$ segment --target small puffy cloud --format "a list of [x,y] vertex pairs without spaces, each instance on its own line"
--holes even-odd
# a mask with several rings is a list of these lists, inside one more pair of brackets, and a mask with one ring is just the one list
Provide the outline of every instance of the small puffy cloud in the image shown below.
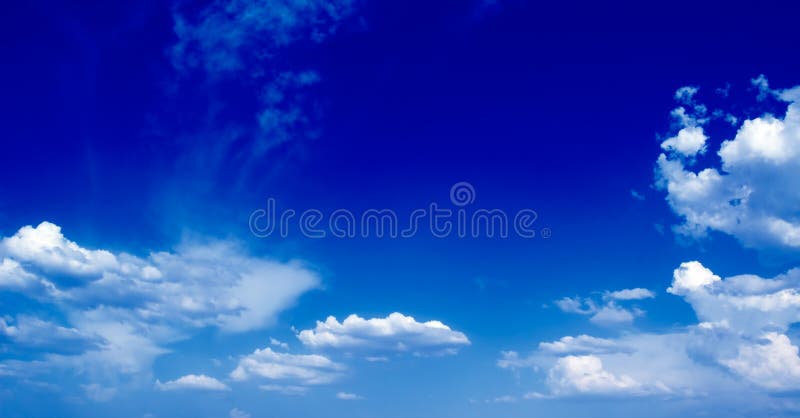
[[678,295],[684,295],[715,283],[722,279],[697,261],[683,262],[679,268],[674,271],[672,284],[667,290],[667,292]]
[[593,323],[604,326],[612,326],[628,324],[632,323],[636,317],[643,315],[643,311],[636,309],[629,309],[623,308],[612,302],[602,307],[590,317],[590,321]]
[[340,400],[349,400],[347,401],[356,400],[360,400],[365,399],[361,396],[353,393],[345,392],[339,392],[336,394],[336,398]]
[[298,334],[298,338],[304,345],[315,348],[366,348],[404,351],[409,350],[428,350],[433,349],[438,351],[452,349],[471,344],[469,340],[462,332],[456,331],[439,321],[418,322],[415,318],[395,312],[384,318],[375,318],[365,319],[354,314],[347,317],[344,321],[340,322],[333,316],[328,317],[325,322],[317,321],[315,329],[303,330]]
[[157,380],[154,386],[159,390],[163,391],[184,390],[196,390],[219,391],[227,391],[231,389],[222,382],[212,377],[204,375],[198,375],[190,374],[174,380],[163,383]]
[[566,395],[574,393],[587,394],[635,393],[639,391],[641,385],[632,378],[626,375],[616,376],[604,369],[601,359],[593,355],[575,356],[570,355],[558,359],[554,367],[549,371],[547,380],[548,384],[555,395]]
[[[673,229],[680,234],[692,237],[705,237],[709,230],[719,231],[733,236],[746,246],[752,248],[777,248],[800,249],[800,217],[796,210],[800,203],[800,100],[799,88],[784,90],[770,90],[764,78],[758,78],[756,84],[762,92],[768,91],[778,99],[787,103],[784,115],[765,114],[759,117],[743,120],[733,138],[722,141],[717,152],[720,163],[696,168],[696,161],[686,159],[687,152],[702,151],[699,130],[692,136],[684,135],[684,141],[679,140],[680,133],[663,146],[665,152],[658,157],[656,164],[656,186],[666,192],[669,205],[683,222]],[[700,128],[688,121],[683,129]]]
[[604,295],[605,298],[617,300],[637,300],[654,298],[655,294],[651,291],[647,289],[643,288],[634,288],[632,289],[623,289],[615,291],[606,292]]
[[692,157],[699,153],[704,153],[706,149],[706,142],[708,138],[705,134],[702,127],[696,126],[691,126],[682,129],[674,136],[667,139],[660,144],[664,150],[676,152],[686,157]]
[[345,366],[335,362],[324,356],[315,354],[306,355],[274,352],[270,347],[262,349],[257,349],[252,354],[244,356],[240,359],[236,368],[231,372],[230,376],[233,380],[242,381],[254,378],[260,378],[269,380],[294,382],[298,385],[313,385],[329,383],[339,378],[345,370]]
[[554,304],[562,311],[566,313],[572,313],[588,315],[596,312],[598,308],[592,299],[582,299],[579,297],[564,297],[564,298],[554,301]]
[[559,355],[576,354],[589,354],[612,353],[628,350],[613,340],[593,337],[588,335],[580,335],[576,337],[566,336],[556,341],[550,342],[541,342],[538,347],[541,352]]

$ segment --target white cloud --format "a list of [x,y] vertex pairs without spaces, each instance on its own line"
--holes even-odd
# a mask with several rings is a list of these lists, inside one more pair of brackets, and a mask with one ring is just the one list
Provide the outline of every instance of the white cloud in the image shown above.
[[270,345],[281,348],[285,350],[289,350],[289,345],[286,343],[276,339],[272,337],[270,337]]
[[708,138],[705,134],[703,128],[698,126],[690,126],[680,130],[677,135],[669,138],[662,142],[661,146],[664,150],[677,152],[687,157],[692,157],[699,153],[704,153],[706,149],[706,142]]
[[157,380],[154,386],[159,390],[163,391],[184,390],[197,390],[220,391],[227,391],[231,389],[222,382],[212,377],[204,375],[198,375],[190,374],[174,380],[163,383]]
[[710,285],[721,280],[719,276],[714,275],[713,272],[705,267],[700,263],[696,261],[682,263],[679,268],[674,271],[672,285],[666,290],[670,293],[678,295],[683,295],[697,290]]
[[0,317],[0,336],[4,336],[13,343],[16,348],[44,350],[54,353],[60,353],[81,352],[97,346],[104,341],[77,329],[65,327],[28,315],[18,315],[15,320]]
[[412,317],[395,312],[384,318],[377,318],[365,319],[354,314],[349,316],[341,323],[333,316],[328,317],[325,322],[317,321],[315,329],[303,330],[297,336],[303,344],[315,348],[331,347],[336,348],[355,348],[359,347],[390,350],[453,349],[470,344],[469,340],[463,333],[456,331],[439,321],[418,322]]
[[740,346],[737,357],[722,361],[723,364],[755,384],[771,389],[784,389],[795,390],[800,384],[800,359],[798,355],[798,347],[792,343],[786,335],[770,332],[763,336],[764,342],[757,342],[753,344],[744,344]]
[[231,372],[230,376],[233,380],[242,381],[254,378],[261,378],[271,380],[294,382],[298,385],[312,385],[329,383],[339,378],[345,370],[345,366],[335,362],[324,356],[315,354],[306,355],[274,352],[270,347],[262,349],[257,349],[252,354],[244,356],[240,359],[236,368]]
[[44,362],[56,368],[69,368],[113,378],[114,373],[133,374],[147,372],[156,357],[168,351],[165,347],[170,343],[187,338],[201,328],[215,327],[226,333],[261,329],[272,324],[279,312],[291,306],[301,294],[317,287],[320,281],[317,274],[296,261],[282,262],[248,256],[235,242],[223,241],[183,244],[174,252],[154,252],[145,257],[85,248],[66,238],[58,226],[44,221],[36,227],[26,226],[13,235],[0,241],[0,291],[17,293],[53,307],[63,319],[64,324],[54,324],[36,317],[20,315],[13,322],[11,316],[3,319],[2,332],[14,347],[34,349],[46,356]]
[[20,262],[30,263],[49,273],[62,273],[75,276],[98,275],[106,271],[117,271],[122,267],[118,258],[108,251],[102,250],[88,250],[67,239],[62,235],[60,226],[47,222],[43,222],[36,227],[28,226],[23,227],[13,236],[4,238],[0,243],[0,252]]
[[604,295],[604,297],[617,300],[637,300],[653,298],[656,296],[652,291],[642,288],[634,288],[632,289],[623,289],[615,291],[607,292]]
[[585,314],[594,314],[598,309],[593,300],[589,299],[582,299],[578,297],[565,297],[555,301],[554,304],[562,311],[568,313]]
[[635,317],[643,315],[643,312],[637,309],[629,310],[616,305],[615,303],[611,302],[599,309],[595,314],[591,316],[590,321],[593,323],[604,326],[612,326],[629,324],[634,321]]
[[538,349],[543,352],[561,355],[572,354],[590,354],[611,353],[628,350],[613,340],[593,337],[588,335],[580,335],[576,337],[566,336],[556,341],[550,342],[541,342]]
[[597,325],[611,327],[631,324],[635,318],[642,316],[646,313],[637,307],[630,308],[619,305],[623,302],[629,302],[654,297],[653,293],[646,289],[638,288],[634,289],[624,289],[616,291],[606,291],[602,293],[602,301],[596,301],[591,298],[565,297],[554,302],[557,307],[564,312],[590,316],[590,321]]
[[569,356],[559,358],[554,366],[548,373],[548,384],[555,395],[565,395],[574,393],[589,394],[634,393],[640,390],[640,384],[632,378],[626,375],[616,376],[603,369],[602,359],[592,355],[576,356]]
[[[777,98],[787,103],[786,113],[781,117],[768,114],[743,121],[733,139],[723,141],[717,153],[722,165],[694,168],[695,161],[685,161],[686,152],[695,150],[700,143],[698,135],[695,141],[683,141],[684,147],[680,147],[677,139],[665,146],[666,153],[659,155],[656,166],[656,185],[667,192],[667,199],[672,209],[684,222],[674,229],[681,234],[694,237],[704,237],[710,229],[734,236],[748,248],[800,248],[800,217],[796,210],[800,203],[800,119],[799,88],[779,91],[772,91]],[[756,83],[763,90],[768,89],[765,78]]]
[[336,394],[336,398],[342,400],[360,400],[365,399],[361,396],[353,393],[343,392],[339,392]]

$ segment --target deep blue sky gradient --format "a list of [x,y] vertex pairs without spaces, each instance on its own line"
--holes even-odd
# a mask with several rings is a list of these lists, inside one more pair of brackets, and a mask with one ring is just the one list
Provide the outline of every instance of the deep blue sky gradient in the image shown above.
[[[726,106],[738,108],[737,95],[751,95],[749,79],[765,73],[776,86],[794,86],[800,69],[794,9],[768,9],[763,12],[733,6],[591,7],[545,6],[502,0],[484,10],[470,2],[366,2],[355,17],[322,44],[301,42],[279,58],[281,68],[316,70],[322,81],[304,92],[318,135],[276,149],[246,167],[214,156],[214,142],[228,120],[248,121],[257,105],[249,85],[218,86],[199,76],[181,77],[170,64],[167,48],[175,42],[171,4],[153,1],[63,4],[36,2],[6,4],[0,22],[3,56],[0,75],[2,125],[0,163],[0,236],[10,236],[21,226],[48,220],[61,226],[69,238],[89,248],[105,248],[140,255],[172,248],[188,236],[231,237],[242,241],[253,253],[306,260],[322,272],[326,289],[305,295],[271,331],[231,336],[207,331],[156,361],[155,376],[183,375],[196,362],[248,352],[263,345],[267,334],[291,341],[290,324],[304,329],[328,315],[383,316],[394,311],[440,320],[468,335],[473,344],[456,356],[429,363],[410,358],[363,368],[347,383],[353,391],[371,393],[365,402],[341,405],[325,387],[303,399],[260,393],[255,388],[197,399],[192,394],[136,393],[112,405],[91,406],[23,393],[0,411],[27,410],[32,417],[57,404],[60,416],[102,416],[120,409],[139,417],[143,398],[162,416],[224,414],[231,408],[217,397],[234,396],[283,416],[312,416],[335,407],[339,416],[530,416],[532,411],[519,406],[469,405],[462,397],[480,399],[536,384],[529,375],[516,380],[493,364],[499,350],[530,346],[581,330],[584,319],[542,306],[558,298],[617,288],[648,287],[663,295],[676,265],[696,257],[722,277],[748,271],[768,277],[791,268],[793,259],[767,259],[719,233],[703,244],[680,244],[668,229],[677,219],[652,185],[654,163],[678,86],[699,85],[709,104],[715,101],[713,89],[731,83],[733,93]],[[301,237],[258,239],[248,233],[247,218],[273,196],[280,207],[334,209],[392,208],[403,215],[432,201],[447,203],[451,184],[468,180],[477,190],[476,206],[514,210],[531,207],[540,215],[536,225],[553,230],[551,239],[439,239],[423,234],[412,239],[313,240]],[[641,303],[649,312],[639,325],[645,329],[662,330],[696,321],[688,304],[668,295]],[[536,407],[541,416],[569,416],[592,407],[590,399],[577,406],[563,400]],[[225,109],[216,120],[208,120],[209,109],[220,103]],[[632,401],[627,408],[646,411],[646,401]],[[631,196],[631,189],[646,197],[641,201]]]

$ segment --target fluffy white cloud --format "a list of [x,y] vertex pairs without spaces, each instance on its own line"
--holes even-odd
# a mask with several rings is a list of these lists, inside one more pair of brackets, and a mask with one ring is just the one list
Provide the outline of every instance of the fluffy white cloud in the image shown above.
[[147,372],[156,357],[166,352],[170,343],[189,337],[198,329],[213,326],[225,332],[237,332],[264,328],[273,322],[277,313],[292,305],[301,294],[317,287],[320,281],[317,274],[296,261],[282,262],[248,256],[236,243],[221,241],[182,245],[174,252],[154,252],[145,257],[85,248],[66,238],[57,225],[44,222],[35,227],[25,226],[14,235],[0,240],[0,292],[14,292],[53,307],[65,323],[58,325],[30,315],[17,315],[14,321],[9,316],[2,320],[2,338],[10,341],[9,350],[35,350],[45,357],[44,363],[55,369],[64,368],[106,376]]
[[231,389],[222,382],[212,377],[204,375],[198,375],[190,374],[174,380],[163,383],[157,380],[154,386],[159,390],[165,391],[182,390],[197,390],[220,391],[227,391]]
[[315,348],[331,347],[336,348],[366,348],[396,350],[412,350],[457,348],[471,343],[463,333],[456,331],[439,321],[418,322],[413,317],[394,312],[385,318],[377,318],[365,319],[354,314],[347,317],[344,321],[340,322],[333,316],[328,317],[325,322],[317,321],[315,329],[303,330],[297,336],[303,344]]
[[30,263],[40,268],[46,272],[67,274],[75,276],[92,275],[98,275],[105,271],[117,271],[122,267],[120,262],[110,251],[100,250],[88,250],[67,239],[62,235],[60,226],[47,222],[43,222],[36,227],[28,226],[23,227],[13,236],[4,238],[0,243],[0,252],[18,261]]
[[690,126],[680,130],[677,135],[669,138],[661,143],[661,146],[664,150],[677,152],[687,157],[692,157],[699,153],[704,153],[706,149],[706,142],[708,138],[705,134],[703,128],[698,126]]
[[566,395],[574,393],[589,394],[634,393],[639,391],[641,385],[632,378],[626,375],[616,376],[604,369],[601,359],[593,355],[575,356],[571,355],[559,358],[548,374],[548,384],[555,395]]
[[335,362],[324,356],[315,354],[304,355],[300,354],[278,353],[268,347],[263,349],[257,349],[252,354],[244,356],[240,359],[236,368],[231,372],[230,377],[237,381],[243,381],[254,377],[271,380],[293,382],[299,385],[313,385],[329,383],[339,378],[346,369],[344,365]]
[[[681,141],[681,133],[661,144],[667,152],[659,156],[656,166],[656,185],[667,192],[667,199],[674,212],[684,220],[676,229],[678,233],[695,237],[705,236],[708,230],[720,231],[734,236],[746,246],[756,248],[778,247],[795,249],[800,248],[800,217],[796,210],[800,202],[800,86],[788,90],[778,91],[770,90],[776,98],[787,103],[786,112],[782,117],[768,114],[743,121],[733,139],[723,141],[717,153],[721,162],[719,167],[694,168],[696,161],[684,159],[688,153],[702,150],[699,132],[690,137],[686,131]],[[765,79],[759,85],[766,86]]]

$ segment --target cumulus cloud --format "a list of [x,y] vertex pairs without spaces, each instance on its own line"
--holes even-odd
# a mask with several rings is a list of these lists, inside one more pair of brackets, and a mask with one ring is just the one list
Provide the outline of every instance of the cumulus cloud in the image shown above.
[[325,322],[317,321],[316,328],[301,331],[297,336],[304,345],[314,348],[362,348],[404,351],[409,350],[453,349],[470,344],[469,340],[462,332],[456,331],[439,321],[418,322],[415,318],[395,312],[384,318],[377,318],[365,319],[354,314],[347,317],[344,321],[340,322],[333,316],[328,317]]
[[341,377],[346,368],[343,364],[335,362],[324,356],[316,354],[302,354],[278,353],[268,347],[263,349],[257,349],[253,353],[240,358],[238,365],[229,375],[234,381],[244,381],[253,378],[265,379],[275,381],[292,382],[296,385],[315,385],[329,383]]
[[166,352],[168,344],[188,337],[201,328],[214,327],[224,332],[236,332],[260,329],[270,325],[278,312],[292,305],[300,295],[318,286],[318,275],[298,262],[281,262],[249,256],[234,242],[226,241],[184,244],[174,252],[154,252],[145,257],[83,247],[65,237],[57,225],[45,221],[39,225],[22,227],[15,235],[0,240],[0,292],[12,292],[53,307],[65,323],[59,325],[26,313],[2,319],[2,337],[10,341],[12,350],[24,347],[29,354],[36,352],[45,357],[45,363],[53,367],[83,371],[96,369],[102,375],[142,373],[148,371],[153,359]]
[[220,391],[227,391],[231,389],[222,382],[212,377],[204,375],[198,375],[190,374],[174,380],[163,383],[157,380],[154,386],[159,390],[163,391],[184,390],[197,390]]
[[574,393],[591,394],[634,393],[639,391],[641,385],[632,378],[626,375],[616,376],[604,369],[601,359],[593,355],[577,356],[572,355],[559,358],[554,366],[549,370],[547,381],[554,395],[565,395]]
[[[800,217],[796,210],[800,202],[800,87],[784,90],[770,90],[764,77],[755,83],[762,93],[766,91],[787,105],[784,115],[767,114],[742,121],[734,137],[723,141],[716,152],[721,164],[696,167],[697,161],[685,158],[703,150],[707,140],[691,117],[680,133],[661,144],[665,151],[658,157],[656,165],[656,186],[667,192],[667,200],[673,211],[684,221],[674,229],[680,234],[693,237],[705,237],[710,229],[734,236],[747,247],[800,249]],[[696,129],[692,135],[686,129]]]

